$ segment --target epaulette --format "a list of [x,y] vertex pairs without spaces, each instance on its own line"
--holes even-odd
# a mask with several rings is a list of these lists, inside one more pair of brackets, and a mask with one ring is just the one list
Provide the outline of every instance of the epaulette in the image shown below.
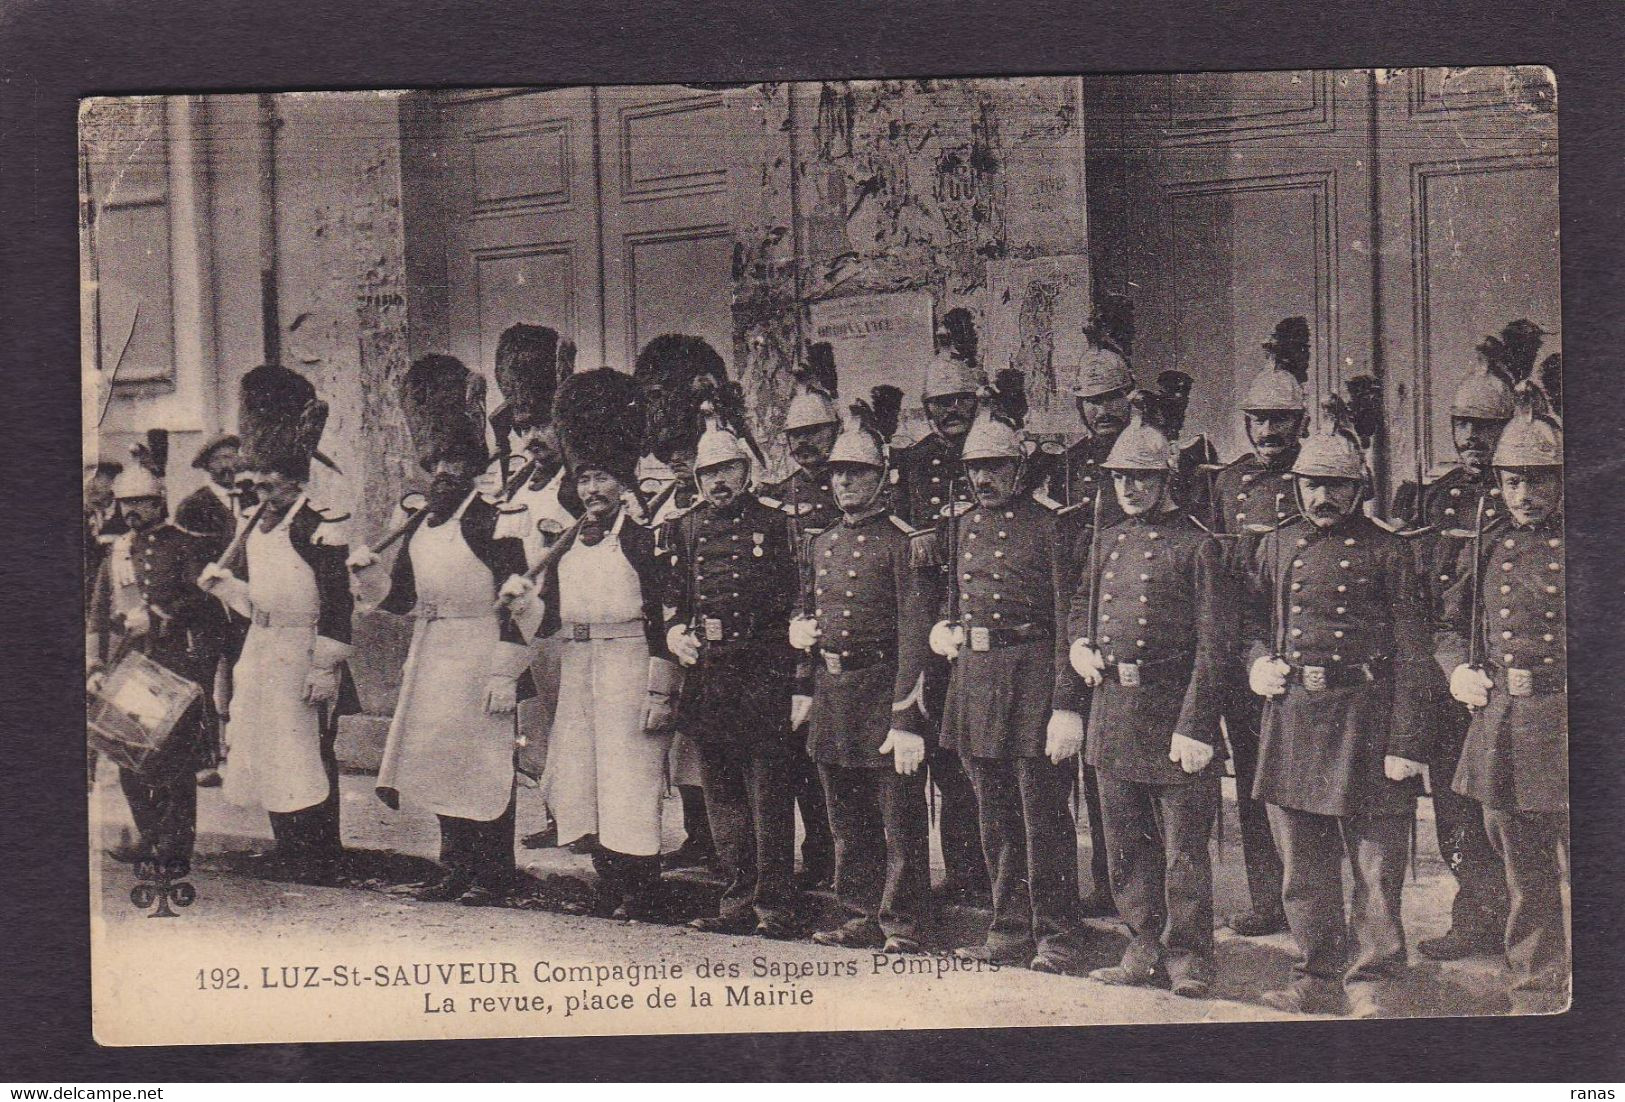
[[1083,501],[1069,505],[1058,507],[1056,511],[1057,515],[1062,517],[1074,515],[1088,507]]
[[1393,521],[1377,516],[1368,516],[1369,521],[1390,534],[1404,538],[1410,538],[1432,530],[1432,526],[1430,525],[1413,528],[1407,528],[1403,522]]
[[776,498],[765,495],[757,495],[757,500],[762,504],[772,509],[777,510],[790,511],[788,504]]
[[914,529],[909,538],[910,565],[914,569],[934,569],[943,566],[942,554],[935,528]]
[[1030,496],[1034,501],[1052,512],[1059,512],[1062,508],[1061,504],[1048,496],[1040,490],[1034,490]]
[[918,530],[895,514],[888,514],[888,518],[892,524],[907,536],[912,537],[918,534]]

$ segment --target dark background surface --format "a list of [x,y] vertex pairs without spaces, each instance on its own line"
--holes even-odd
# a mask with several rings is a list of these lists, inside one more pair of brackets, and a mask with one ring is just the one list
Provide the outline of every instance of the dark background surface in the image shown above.
[[[682,1079],[1547,1080],[1578,1086],[1624,1079],[1621,982],[1625,823],[1618,682],[1620,496],[1611,493],[1625,445],[1617,369],[1625,334],[1620,61],[1625,23],[1615,3],[1185,5],[1146,0],[1111,15],[1064,3],[854,4],[422,2],[382,0],[334,11],[306,0],[94,3],[0,0],[0,326],[8,439],[0,543],[0,625],[8,658],[0,701],[6,909],[0,948],[0,1069],[16,1083],[278,1080]],[[113,1050],[90,1039],[85,810],[81,752],[78,323],[75,105],[86,94],[921,76],[1542,63],[1558,72],[1572,610],[1570,614],[1575,1008],[1564,1017],[1223,1026],[778,1035]]]

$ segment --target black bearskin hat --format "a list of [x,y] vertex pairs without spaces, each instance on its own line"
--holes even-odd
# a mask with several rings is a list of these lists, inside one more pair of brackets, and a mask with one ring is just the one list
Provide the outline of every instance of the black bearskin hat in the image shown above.
[[705,426],[703,403],[731,385],[722,356],[701,337],[682,334],[665,334],[652,339],[637,355],[633,376],[641,391],[644,416],[644,450],[667,464],[674,456],[693,451]]
[[499,434],[505,435],[516,417],[532,424],[545,422],[550,418],[555,394],[560,381],[574,369],[575,346],[550,327],[520,323],[511,326],[502,333],[496,349],[495,380],[503,401],[490,417]]
[[309,480],[312,457],[332,465],[317,449],[328,415],[328,404],[320,400],[313,385],[300,374],[280,365],[270,364],[256,367],[243,376],[240,386],[239,433],[245,465],[250,469],[275,472],[300,481]]
[[427,471],[444,459],[466,459],[482,466],[489,461],[485,428],[485,378],[471,372],[457,358],[432,353],[412,363],[403,377],[400,389],[400,399],[415,453],[422,468]]
[[600,469],[613,475],[627,487],[634,485],[636,468],[642,453],[642,414],[639,384],[632,376],[608,367],[569,376],[560,384],[552,414],[566,462],[572,476],[584,469]]

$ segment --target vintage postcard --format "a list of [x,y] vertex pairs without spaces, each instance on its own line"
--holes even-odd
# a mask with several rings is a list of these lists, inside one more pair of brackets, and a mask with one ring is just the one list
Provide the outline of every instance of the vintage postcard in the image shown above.
[[1560,1012],[1569,1004],[1567,707],[1556,80],[1548,68],[1522,66],[92,98],[80,106],[87,766],[94,1037],[106,1046],[584,1035],[1175,1023]]

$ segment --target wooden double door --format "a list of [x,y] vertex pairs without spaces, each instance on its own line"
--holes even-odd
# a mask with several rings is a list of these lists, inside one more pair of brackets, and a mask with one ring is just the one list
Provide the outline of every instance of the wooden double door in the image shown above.
[[1526,316],[1552,332],[1547,349],[1560,349],[1555,93],[1548,71],[1536,68],[1473,68],[1101,77],[1086,80],[1091,256],[1102,288],[1129,294],[1137,304],[1136,369],[1143,379],[1172,367],[1196,377],[1188,423],[1213,437],[1226,459],[1247,447],[1234,403],[1267,358],[1261,347],[1280,318],[1301,314],[1311,323],[1313,388],[1320,396],[1351,375],[1376,372],[1385,380],[1385,438],[1377,454],[1379,475],[1395,481],[1414,470],[1418,447],[1425,467],[1453,458],[1447,411],[1456,380],[1475,363],[1474,345],[1512,319]]
[[433,199],[443,213],[448,343],[454,355],[489,373],[500,333],[515,322],[550,325],[577,343],[579,371],[605,365],[630,370],[638,348],[660,333],[681,332],[704,336],[726,358],[731,358],[731,224],[727,211],[728,147],[721,94],[675,86],[638,86],[440,95],[432,104],[446,162],[436,177],[445,193]]

